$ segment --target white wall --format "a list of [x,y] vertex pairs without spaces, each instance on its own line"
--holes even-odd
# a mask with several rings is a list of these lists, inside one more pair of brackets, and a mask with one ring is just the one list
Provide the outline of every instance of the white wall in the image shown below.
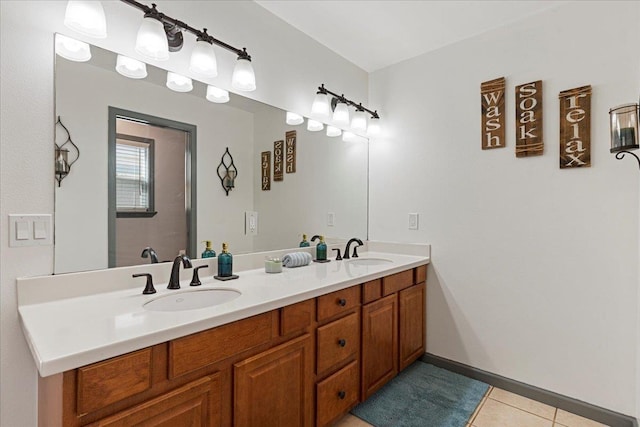
[[[640,38],[640,2],[573,2],[537,16],[378,71],[370,76],[370,104],[379,106],[389,135],[371,144],[370,203],[370,239],[429,242],[434,249],[428,279],[427,352],[629,415],[638,415],[638,266],[638,166],[633,158],[618,162],[609,152],[608,108],[637,100],[640,89],[637,42]],[[558,166],[558,94],[561,90],[592,84],[592,168],[560,170]],[[543,79],[545,153],[540,157],[515,159],[514,86]],[[505,75],[507,83],[507,148],[481,151],[479,83]],[[407,230],[407,213],[420,212],[420,231]],[[395,190],[389,192],[389,178]]]
[[[53,247],[8,248],[8,213],[53,213],[53,105],[54,101],[53,80],[53,32],[72,33],[62,25],[66,1],[0,1],[0,94],[0,174],[0,231],[2,235],[0,245],[0,426],[32,426],[36,424],[36,403],[37,373],[19,326],[16,306],[15,277],[49,274],[53,271]],[[253,2],[233,1],[199,2],[192,1],[170,2],[158,1],[158,9],[194,26],[210,28],[209,33],[238,46],[246,46],[253,57],[257,78],[258,90],[249,95],[253,98],[275,106],[305,114],[309,111],[316,87],[324,81],[330,87],[345,88],[354,99],[367,99],[367,74],[270,14]],[[77,37],[110,50],[134,56],[132,44],[141,16],[136,10],[120,2],[104,2],[110,37],[98,41]],[[218,57],[220,72],[218,85],[226,88],[235,58],[230,54],[221,53]],[[187,69],[184,55],[159,66],[177,71]]]

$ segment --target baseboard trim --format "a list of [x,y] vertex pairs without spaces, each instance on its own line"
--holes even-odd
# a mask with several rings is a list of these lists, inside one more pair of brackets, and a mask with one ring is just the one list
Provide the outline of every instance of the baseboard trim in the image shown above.
[[635,418],[600,407],[575,399],[498,375],[428,353],[426,353],[421,357],[422,361],[486,383],[494,386],[532,399],[599,422],[612,427],[638,427],[638,422]]

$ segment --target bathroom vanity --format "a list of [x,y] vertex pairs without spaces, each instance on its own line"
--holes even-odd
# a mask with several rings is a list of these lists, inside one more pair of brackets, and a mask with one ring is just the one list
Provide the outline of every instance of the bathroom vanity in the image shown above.
[[[196,310],[165,312],[146,311],[141,305],[159,295],[141,295],[138,288],[19,306],[26,336],[41,374],[39,392],[39,419],[41,425],[60,426],[200,425],[205,426],[324,426],[336,421],[358,403],[366,399],[425,352],[426,256],[364,252],[359,261],[338,261],[285,270],[280,274],[267,275],[263,269],[240,271],[240,279],[223,286],[238,289],[242,294],[239,298],[221,305]],[[85,344],[72,345],[94,329],[98,335],[108,323],[111,329],[107,335]],[[63,311],[62,319],[43,321],[54,309]],[[203,287],[220,287],[220,282],[203,280]],[[183,281],[179,292],[188,292],[188,281]],[[78,315],[71,311],[72,304],[77,304]],[[160,296],[170,293],[158,286]],[[18,286],[32,286],[27,279]],[[388,261],[367,263],[367,259]]]

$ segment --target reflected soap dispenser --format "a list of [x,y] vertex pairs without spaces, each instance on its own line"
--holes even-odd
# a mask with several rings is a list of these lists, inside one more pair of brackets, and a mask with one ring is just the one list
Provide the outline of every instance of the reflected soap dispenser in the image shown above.
[[223,242],[222,247],[222,252],[218,256],[218,274],[213,278],[220,280],[226,280],[235,279],[239,277],[232,274],[233,266],[233,259],[232,255],[228,251],[228,244]]
[[319,236],[319,240],[320,240],[316,247],[316,261],[321,262],[326,262],[327,260],[327,246],[324,240],[324,236]]
[[208,240],[204,241],[205,245],[206,245],[205,249],[202,254],[202,258],[207,258],[216,257],[216,253],[215,252],[212,248],[212,242]]
[[309,241],[307,241],[307,236],[306,234],[302,234],[302,240],[299,245],[299,247],[309,247],[310,245]]

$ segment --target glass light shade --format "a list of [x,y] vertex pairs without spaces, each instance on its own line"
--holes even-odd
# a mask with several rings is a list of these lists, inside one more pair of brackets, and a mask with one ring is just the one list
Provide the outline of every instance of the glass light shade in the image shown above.
[[363,111],[356,111],[353,116],[351,123],[351,128],[355,131],[362,131],[362,132],[366,131],[367,127],[367,116],[365,112]]
[[307,122],[307,130],[312,131],[319,131],[323,130],[324,126],[322,123],[312,119],[308,119]]
[[238,58],[233,72],[232,79],[232,87],[238,90],[245,91],[252,91],[256,89],[255,74],[251,63],[249,60],[242,58]]
[[369,122],[369,124],[367,130],[367,134],[370,136],[376,136],[380,135],[382,131],[379,118],[374,118],[372,117]]
[[156,60],[169,60],[169,55],[168,42],[163,24],[157,19],[150,17],[144,17],[138,31],[135,46],[135,51],[141,55]]
[[229,102],[230,98],[229,96],[229,92],[223,89],[221,89],[211,85],[208,85],[207,88],[206,99],[212,102],[217,103],[224,103]]
[[190,92],[193,88],[192,79],[173,72],[167,72],[167,77],[166,86],[170,89],[177,92]]
[[639,104],[626,104],[611,109],[609,112],[610,116],[611,144],[610,153],[626,150],[631,150],[640,148],[639,131]]
[[136,79],[141,79],[147,77],[147,71],[145,63],[132,58],[127,57],[122,55],[117,55],[116,67],[116,71],[120,74],[129,78]]
[[342,130],[336,127],[329,125],[327,125],[326,134],[329,137],[336,137],[341,135],[342,134]]
[[64,25],[71,29],[84,35],[96,38],[106,38],[107,34],[106,27],[106,20],[104,11],[100,1],[68,1],[64,19]]
[[215,52],[213,46],[205,40],[198,40],[196,43],[191,56],[189,69],[193,72],[208,77],[215,77],[218,75],[217,66],[217,62]]
[[329,119],[331,111],[330,101],[328,95],[324,93],[317,93],[314,99],[311,110],[311,114],[315,117],[323,119]]
[[286,115],[286,123],[289,125],[298,125],[303,123],[304,122],[304,118],[300,115],[292,112],[287,112]]
[[333,121],[335,125],[342,126],[348,126],[350,119],[349,114],[349,110],[347,104],[343,102],[338,102],[333,113]]
[[85,62],[91,60],[91,53],[89,44],[60,34],[56,34],[55,39],[55,45],[56,53],[66,59],[77,62]]

